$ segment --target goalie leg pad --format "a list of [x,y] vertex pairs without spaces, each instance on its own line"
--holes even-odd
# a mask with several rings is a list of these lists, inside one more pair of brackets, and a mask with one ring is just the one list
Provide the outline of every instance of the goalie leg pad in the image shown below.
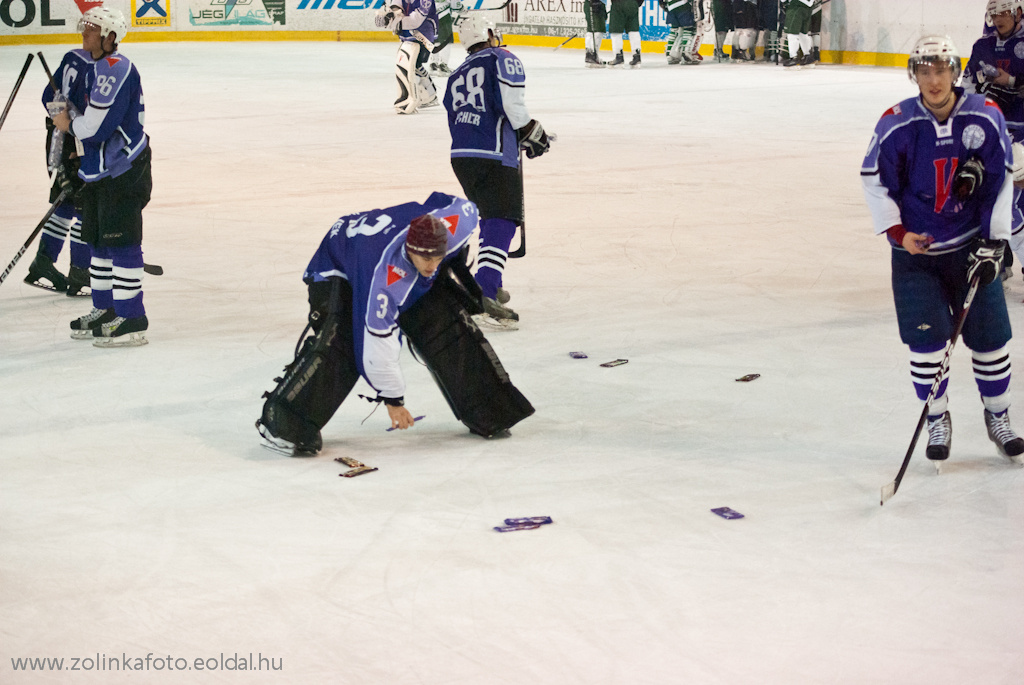
[[[314,283],[310,285],[311,319],[315,334],[306,338],[294,360],[287,366],[275,389],[265,394],[266,400],[257,428],[268,442],[277,444],[278,449],[289,444],[294,446],[293,454],[299,456],[313,455],[322,448],[321,430],[334,414],[357,382],[359,375],[356,367],[352,326],[352,292],[348,282],[338,278],[332,278],[329,285]],[[321,296],[326,287],[332,289],[323,309],[316,306],[325,299]]]
[[412,114],[416,112],[418,107],[418,102],[416,94],[416,66],[419,56],[420,44],[413,41],[403,41],[399,49],[396,62],[396,77],[398,85],[398,96],[394,104],[396,111],[400,114]]
[[457,285],[451,278],[442,278],[416,303],[400,315],[399,323],[417,354],[430,371],[456,417],[474,433],[486,437],[499,436],[514,425],[534,413],[534,408],[512,383],[493,349],[461,303]]

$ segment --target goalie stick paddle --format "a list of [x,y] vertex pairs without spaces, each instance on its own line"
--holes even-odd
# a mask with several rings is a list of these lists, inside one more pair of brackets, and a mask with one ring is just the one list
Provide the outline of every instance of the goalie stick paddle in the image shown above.
[[909,447],[896,477],[894,481],[882,487],[880,505],[883,505],[894,496],[902,481],[927,418],[929,408],[948,370],[953,349],[962,329],[972,303],[979,287],[979,276],[975,275],[970,284],[968,292],[949,344],[927,397]]
[[21,71],[16,81],[11,94],[0,117],[0,127],[1,129],[11,108],[33,58],[32,53],[29,53]]
[[0,276],[0,285],[3,282],[27,250],[35,238],[41,231],[46,223],[51,217],[58,207],[63,201],[68,193],[67,189],[63,189],[44,216],[24,243],[6,269]]
[[520,258],[525,256],[526,252],[526,248],[525,231],[526,227],[525,214],[525,192],[522,151],[520,148],[519,153],[519,171],[521,191],[521,203],[523,216],[520,225],[520,243],[517,249],[508,253],[508,258]]

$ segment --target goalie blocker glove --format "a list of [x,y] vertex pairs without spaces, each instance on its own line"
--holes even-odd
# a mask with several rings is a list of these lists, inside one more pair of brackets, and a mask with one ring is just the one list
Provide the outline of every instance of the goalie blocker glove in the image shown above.
[[531,120],[526,125],[517,130],[517,134],[520,148],[525,151],[528,158],[532,159],[542,155],[550,149],[550,143],[547,135],[540,123],[535,120]]
[[969,283],[977,275],[979,279],[979,286],[985,286],[995,281],[1003,267],[1003,256],[1006,244],[1005,240],[989,240],[978,238],[973,244],[968,260],[968,270],[967,275]]
[[984,168],[981,160],[977,157],[972,157],[963,164],[957,172],[953,182],[952,191],[955,197],[961,202],[967,201],[981,184],[984,177]]

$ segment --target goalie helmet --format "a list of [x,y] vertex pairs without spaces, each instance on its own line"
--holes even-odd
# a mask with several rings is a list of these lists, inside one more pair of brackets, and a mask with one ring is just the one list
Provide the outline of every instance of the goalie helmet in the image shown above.
[[467,50],[472,47],[480,43],[487,43],[492,36],[500,42],[500,35],[497,31],[493,22],[485,17],[475,14],[470,15],[464,15],[457,26],[461,43]]
[[425,214],[413,219],[410,223],[406,240],[406,248],[409,253],[428,258],[444,257],[447,253],[448,239],[449,232],[444,222],[430,214]]
[[1016,14],[1017,10],[1021,9],[1024,4],[1021,0],[988,0],[986,11],[986,24],[990,27],[994,26],[994,17],[1005,12],[1010,12]]
[[116,35],[115,45],[123,41],[127,33],[127,23],[121,11],[103,5],[87,10],[78,22],[77,30],[80,34],[88,24],[99,28],[101,39],[105,39],[108,34],[112,32]]
[[935,35],[922,37],[915,45],[909,56],[908,65],[908,73],[911,80],[917,84],[916,67],[924,63],[933,64],[949,64],[953,71],[953,82],[956,83],[962,70],[961,58],[957,49],[951,38],[944,36]]

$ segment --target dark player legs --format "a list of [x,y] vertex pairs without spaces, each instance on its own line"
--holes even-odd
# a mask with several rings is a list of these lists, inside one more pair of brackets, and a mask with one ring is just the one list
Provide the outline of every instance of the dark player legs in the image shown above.
[[685,5],[680,8],[670,11],[666,13],[666,23],[671,28],[692,28],[696,26],[693,14],[690,5]]
[[612,0],[609,15],[609,31],[613,34],[620,34],[626,32],[639,32],[639,16],[638,7],[633,0]]
[[811,8],[800,2],[791,2],[787,7],[786,11],[785,26],[785,32],[789,34],[805,34],[810,33],[811,17]]
[[590,0],[584,0],[584,11],[588,33],[604,33],[606,30],[607,16],[607,11],[603,3],[595,3]]
[[759,0],[758,7],[759,14],[760,28],[771,31],[777,30],[779,16],[777,0]]
[[142,244],[142,210],[149,202],[152,190],[151,161],[151,151],[148,146],[139,156],[128,171],[115,178],[107,178],[85,185],[80,195],[82,206],[82,240],[94,246],[111,247],[122,247]]
[[732,0],[713,0],[712,5],[712,10],[715,32],[727,32],[734,29]]
[[[892,250],[892,284],[901,340],[915,351],[932,351],[943,348],[952,334],[954,317],[958,316],[967,293],[968,286],[966,275],[969,250],[965,248],[953,253],[933,256],[913,255],[901,250]],[[966,346],[975,352],[986,352],[999,349],[1009,341],[1012,334],[1001,282],[998,280],[978,290],[963,328],[962,335]]]
[[753,29],[757,28],[757,19],[756,6],[742,0],[734,3],[733,22],[735,29]]
[[523,196],[521,179],[518,169],[504,166],[500,161],[471,157],[456,157],[451,160],[453,170],[461,185],[467,198],[477,205],[481,220],[495,218],[507,219],[517,224],[522,223],[523,213]]

